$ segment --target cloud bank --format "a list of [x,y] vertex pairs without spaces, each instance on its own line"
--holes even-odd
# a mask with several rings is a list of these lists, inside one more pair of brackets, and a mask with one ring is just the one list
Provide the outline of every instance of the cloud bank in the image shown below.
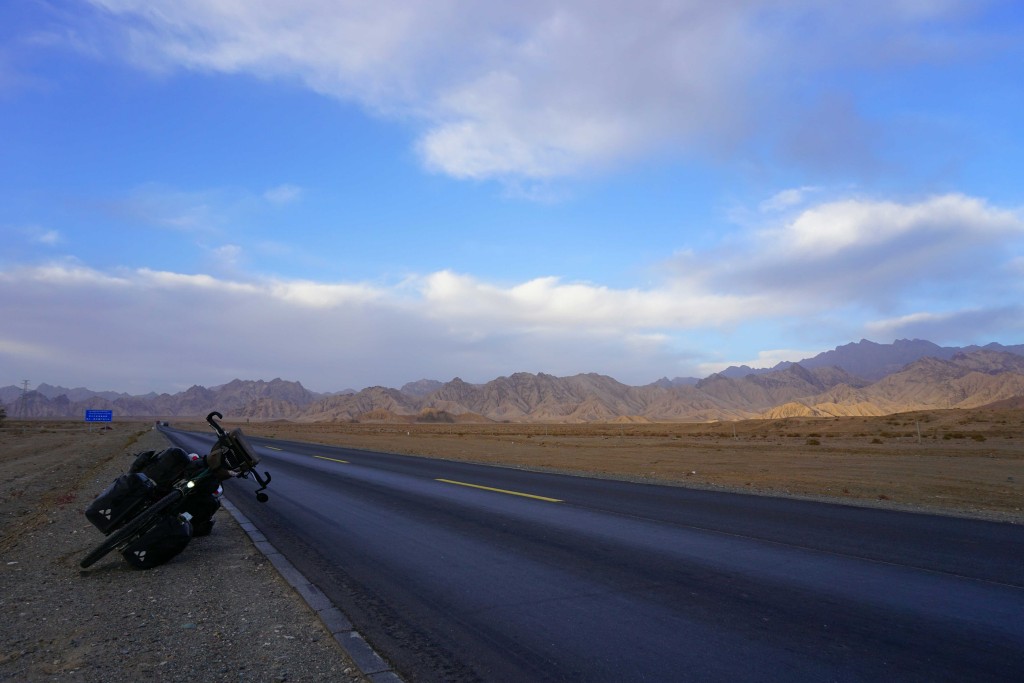
[[[734,245],[676,258],[663,281],[646,288],[620,289],[548,276],[503,286],[468,274],[444,271],[414,275],[393,283],[340,282],[330,283],[266,278],[249,280],[141,269],[104,272],[73,261],[0,270],[0,312],[8,323],[0,334],[0,361],[52,377],[103,376],[119,388],[142,391],[190,380],[210,384],[235,378],[296,378],[323,392],[379,384],[397,386],[430,373],[432,379],[449,379],[472,368],[471,382],[522,370],[564,375],[597,370],[634,385],[698,371],[717,359],[693,350],[706,336],[781,329],[795,319],[833,329],[833,344],[864,336],[883,339],[917,335],[941,343],[988,342],[997,330],[1021,329],[1019,261],[1024,249],[1024,217],[963,195],[942,195],[907,204],[867,199],[832,201],[797,209],[780,224],[747,231],[739,249]],[[983,303],[956,293],[980,278],[989,294]]]

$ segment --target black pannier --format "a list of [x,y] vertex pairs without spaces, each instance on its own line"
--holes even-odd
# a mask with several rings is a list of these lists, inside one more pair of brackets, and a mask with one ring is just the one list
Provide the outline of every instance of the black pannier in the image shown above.
[[191,515],[191,521],[194,537],[208,536],[214,524],[213,516],[221,508],[219,497],[213,494],[199,494],[188,497],[178,509]]
[[143,473],[128,473],[120,476],[86,508],[86,516],[103,534],[108,534],[132,518],[151,497],[156,485]]
[[191,461],[190,457],[182,448],[172,447],[161,451],[148,451],[138,454],[130,469],[131,472],[141,472],[151,479],[161,489],[168,488],[182,476]]
[[138,569],[148,569],[165,563],[183,551],[192,538],[192,527],[187,514],[169,515],[162,518],[144,534],[124,548],[122,555],[129,564]]
[[142,469],[154,459],[158,451],[152,450],[137,453],[129,471],[133,473],[142,471]]

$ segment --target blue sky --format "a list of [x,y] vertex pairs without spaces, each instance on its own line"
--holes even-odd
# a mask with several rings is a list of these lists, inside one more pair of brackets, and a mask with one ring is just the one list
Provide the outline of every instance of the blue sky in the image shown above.
[[1024,6],[1015,1],[900,0],[827,3],[807,0],[522,2],[250,0],[11,0],[0,12],[0,384],[46,383],[144,393],[244,379],[290,378],[320,392],[424,379],[483,381],[521,371],[559,375],[595,371],[638,386],[665,376],[704,376],[732,364],[764,366],[811,356],[851,341],[923,338],[945,345],[1024,342],[1021,301],[1024,266]]

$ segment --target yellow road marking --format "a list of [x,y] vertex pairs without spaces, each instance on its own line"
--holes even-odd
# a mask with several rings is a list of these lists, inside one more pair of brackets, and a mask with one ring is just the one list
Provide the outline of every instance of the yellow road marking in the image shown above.
[[313,457],[330,461],[335,462],[341,463],[350,464],[349,461],[331,458],[326,457],[322,456],[313,456]]
[[485,490],[495,492],[524,497],[541,500],[549,502],[562,502],[561,500],[548,497],[502,489],[445,479],[435,479],[439,482]]

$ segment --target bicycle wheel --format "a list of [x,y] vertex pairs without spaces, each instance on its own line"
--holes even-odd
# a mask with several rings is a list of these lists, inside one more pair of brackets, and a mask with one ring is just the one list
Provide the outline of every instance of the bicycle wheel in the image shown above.
[[181,500],[185,494],[175,488],[168,494],[123,527],[112,534],[102,543],[85,557],[80,563],[80,567],[85,568],[90,566],[120,545],[125,543],[142,534],[156,519],[166,509]]

